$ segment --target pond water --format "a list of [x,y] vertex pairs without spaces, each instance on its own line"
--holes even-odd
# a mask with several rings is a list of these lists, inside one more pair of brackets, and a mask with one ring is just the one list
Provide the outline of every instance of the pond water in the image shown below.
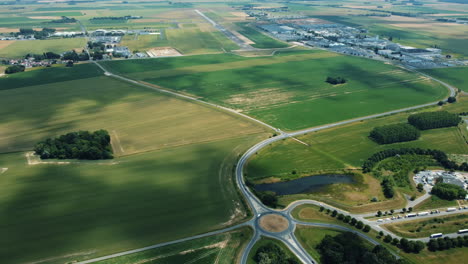
[[254,186],[255,190],[260,191],[272,191],[279,195],[285,195],[305,193],[309,193],[320,190],[322,188],[328,185],[336,183],[354,183],[353,176],[349,175],[317,175],[313,176],[309,176],[289,181],[283,182],[272,183],[264,184],[258,184]]

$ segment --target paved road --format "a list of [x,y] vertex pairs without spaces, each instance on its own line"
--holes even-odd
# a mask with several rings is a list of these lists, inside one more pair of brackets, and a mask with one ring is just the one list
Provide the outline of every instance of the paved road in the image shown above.
[[[244,223],[220,230],[169,242],[157,244],[142,248],[123,252],[85,261],[79,263],[90,263],[102,260],[125,255],[195,239],[230,231],[245,226],[251,226],[254,230],[254,235],[243,251],[241,257],[241,263],[246,264],[249,253],[256,241],[262,236],[274,238],[281,241],[304,263],[317,263],[305,250],[297,240],[294,233],[297,224],[306,225],[324,226],[324,224],[304,222],[295,220],[291,215],[291,211],[298,205],[307,203],[314,204],[334,209],[340,212],[348,214],[370,225],[375,229],[391,235],[397,237],[380,227],[380,222],[365,220],[363,215],[354,215],[340,209],[332,207],[321,202],[309,200],[295,202],[283,210],[274,210],[263,205],[251,192],[245,185],[243,174],[244,167],[251,156],[270,144],[289,137],[293,137],[316,131],[322,130],[351,123],[383,116],[407,111],[437,104],[437,102],[430,103],[363,117],[352,119],[293,132],[287,133],[273,127],[261,121],[245,115],[234,110],[214,104],[203,101],[196,98],[141,83],[123,76],[116,75],[108,71],[96,61],[95,64],[103,70],[105,75],[122,80],[127,82],[174,96],[201,103],[247,118],[279,133],[279,135],[260,142],[248,150],[239,160],[236,167],[236,182],[253,213],[253,218]],[[279,214],[285,217],[289,222],[289,228],[285,231],[277,233],[273,233],[262,229],[258,223],[259,219],[266,214]],[[445,83],[424,74],[422,74],[440,83],[449,89],[451,96],[455,94],[456,88]],[[360,232],[360,236],[374,244],[378,243]],[[326,225],[327,227],[348,230],[346,227],[334,225]],[[211,23],[217,24],[197,10],[196,11]],[[456,234],[451,234],[451,236],[456,236]]]

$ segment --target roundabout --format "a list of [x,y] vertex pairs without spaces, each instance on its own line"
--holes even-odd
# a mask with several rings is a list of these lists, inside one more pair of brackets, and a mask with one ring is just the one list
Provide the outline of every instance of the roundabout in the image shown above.
[[258,223],[259,221],[259,226],[263,231],[273,233],[278,233],[286,231],[289,227],[290,225],[289,220],[285,217],[279,214],[271,213],[267,214],[266,214],[259,218]]

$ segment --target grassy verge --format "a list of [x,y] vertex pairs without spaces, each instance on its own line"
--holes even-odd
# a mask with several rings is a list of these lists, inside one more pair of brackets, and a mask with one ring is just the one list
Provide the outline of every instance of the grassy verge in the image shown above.
[[438,197],[433,195],[428,199],[426,200],[414,207],[414,210],[420,210],[435,209],[440,208],[455,207],[458,205],[456,200],[451,201],[438,198]]

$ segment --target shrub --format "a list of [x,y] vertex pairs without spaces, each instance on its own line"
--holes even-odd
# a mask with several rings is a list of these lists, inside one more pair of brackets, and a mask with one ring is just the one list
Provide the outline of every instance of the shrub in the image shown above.
[[408,122],[412,125],[416,127],[421,130],[425,130],[430,129],[447,127],[456,126],[461,122],[461,118],[456,114],[445,111],[438,111],[434,112],[427,112],[410,115],[408,118]]
[[414,127],[408,124],[402,124],[397,124],[375,127],[370,133],[370,137],[375,141],[380,144],[389,144],[399,142],[403,142],[415,140],[420,137],[420,132]]
[[341,77],[327,77],[326,82],[331,84],[333,85],[346,83],[346,79],[345,79]]

